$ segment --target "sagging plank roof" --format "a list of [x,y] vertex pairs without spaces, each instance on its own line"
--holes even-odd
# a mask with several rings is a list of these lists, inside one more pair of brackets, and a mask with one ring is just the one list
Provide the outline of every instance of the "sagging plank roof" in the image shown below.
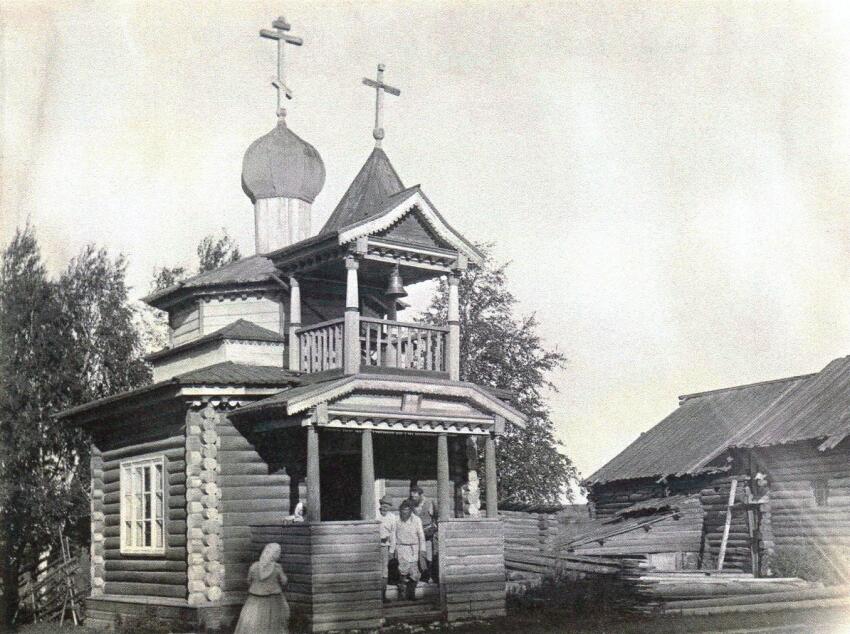
[[635,441],[587,479],[587,484],[599,484],[612,481],[691,474],[701,470],[747,426],[763,415],[779,401],[805,381],[808,377],[794,377],[786,379],[736,387],[682,397],[679,407],[650,430],[641,434]]
[[831,449],[850,435],[850,356],[835,359],[818,373],[694,394],[681,397],[679,408],[635,441],[587,480],[589,485],[622,480],[695,474],[703,470],[730,448],[767,447],[804,441],[819,441],[821,450]]

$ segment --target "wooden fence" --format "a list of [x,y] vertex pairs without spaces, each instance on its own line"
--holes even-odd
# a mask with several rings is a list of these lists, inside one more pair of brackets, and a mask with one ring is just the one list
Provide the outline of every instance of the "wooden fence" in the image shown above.
[[21,570],[18,583],[19,603],[14,618],[16,625],[35,622],[63,622],[67,618],[77,624],[81,622],[83,601],[88,589],[84,587],[80,579],[80,570],[79,551],[72,548],[67,538],[63,538],[60,553],[51,553],[43,555],[38,561]]

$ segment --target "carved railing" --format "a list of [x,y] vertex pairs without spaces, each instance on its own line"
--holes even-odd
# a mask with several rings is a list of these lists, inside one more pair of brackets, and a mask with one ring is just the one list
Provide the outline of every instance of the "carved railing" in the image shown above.
[[449,332],[447,328],[427,325],[360,317],[361,364],[369,366],[388,367],[406,370],[410,369],[440,372],[447,372],[446,354]]
[[344,319],[334,319],[305,327],[298,330],[300,353],[300,372],[313,373],[343,367]]

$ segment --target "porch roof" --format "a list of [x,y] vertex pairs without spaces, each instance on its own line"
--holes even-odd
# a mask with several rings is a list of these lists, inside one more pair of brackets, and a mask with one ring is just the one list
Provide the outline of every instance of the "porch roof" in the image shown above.
[[523,428],[527,419],[523,414],[482,387],[471,383],[428,377],[411,377],[391,375],[357,374],[332,378],[328,380],[296,386],[264,399],[247,405],[231,413],[234,418],[248,418],[255,419],[265,414],[273,414],[291,416],[307,412],[319,405],[357,392],[390,393],[408,393],[466,399],[490,414]]

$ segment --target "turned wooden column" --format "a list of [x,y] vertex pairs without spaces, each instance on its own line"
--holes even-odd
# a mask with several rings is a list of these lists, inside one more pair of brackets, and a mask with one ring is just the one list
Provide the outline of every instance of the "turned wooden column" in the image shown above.
[[497,484],[496,457],[495,448],[495,440],[493,435],[487,435],[485,441],[485,463],[486,485],[486,518],[498,518]]
[[459,283],[459,278],[453,274],[448,277],[449,290],[448,303],[448,325],[449,329],[448,340],[448,348],[447,361],[449,378],[455,381],[459,381],[460,351],[460,332],[459,299],[458,291]]
[[376,518],[375,487],[374,458],[372,430],[363,430],[361,433],[361,520],[372,520]]
[[343,369],[345,374],[355,374],[359,372],[360,362],[359,317],[360,319],[359,306],[358,271],[359,262],[353,257],[346,257],[345,262],[347,273],[345,318],[344,329],[344,356]]
[[289,277],[290,289],[290,303],[289,326],[288,338],[289,354],[289,369],[293,371],[300,371],[300,342],[297,332],[301,326],[301,306],[300,289],[298,281],[293,277]]
[[450,491],[448,443],[446,433],[439,433],[437,439],[437,469],[438,491],[438,506],[439,520],[441,521],[452,517],[452,503]]
[[306,475],[307,485],[307,507],[306,520],[317,522],[321,520],[320,472],[320,458],[319,454],[320,450],[318,432],[318,428],[312,424],[307,426],[307,471]]

